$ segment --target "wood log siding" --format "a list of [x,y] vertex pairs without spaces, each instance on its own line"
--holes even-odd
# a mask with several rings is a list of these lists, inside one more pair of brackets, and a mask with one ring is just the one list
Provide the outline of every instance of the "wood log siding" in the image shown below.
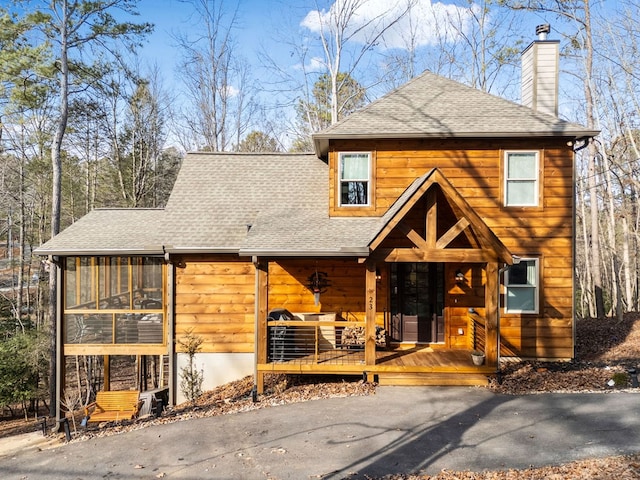
[[[255,271],[252,263],[231,258],[197,257],[182,258],[183,267],[176,268],[175,309],[176,335],[178,339],[190,330],[204,339],[201,351],[205,353],[253,353],[254,339],[254,304]],[[365,283],[366,267],[355,260],[304,260],[270,261],[269,266],[267,311],[277,308],[285,308],[292,312],[336,312],[351,320],[364,321],[365,309]],[[317,270],[327,274],[329,285],[321,295],[320,304],[315,306],[313,293],[309,288],[308,279]],[[379,282],[376,323],[380,325],[384,323],[383,313],[387,306],[386,272],[382,271],[383,279]]]
[[[278,308],[285,308],[291,312],[335,312],[348,320],[365,321],[365,286],[366,270],[365,266],[354,259],[348,260],[326,260],[292,259],[273,261],[269,263],[269,309]],[[380,325],[384,323],[383,311],[388,310],[387,299],[387,275],[383,265],[379,270],[382,276],[381,280],[377,285],[377,310],[376,323]],[[309,288],[308,280],[315,272],[317,268],[318,272],[326,273],[329,286],[320,294],[320,304],[315,306],[313,294]]]
[[207,353],[248,353],[253,352],[254,338],[254,302],[255,278],[254,267],[251,262],[230,259],[232,257],[183,257],[182,266],[176,269],[175,306],[176,338],[180,339],[188,330],[205,339],[200,352]]
[[[452,140],[420,139],[333,141],[330,147],[329,162],[331,173],[336,165],[337,151],[372,151],[375,155],[374,211],[371,215],[383,215],[409,185],[418,177],[437,167],[514,255],[540,257],[540,313],[536,315],[506,314],[501,307],[502,340],[501,351],[503,355],[568,359],[573,357],[573,197],[573,152],[564,139],[534,138],[530,139],[458,139]],[[504,150],[536,150],[540,152],[540,207],[503,207],[503,174]],[[463,345],[465,340],[458,338],[457,328],[465,326],[464,313],[459,304],[450,304],[448,313],[450,346]],[[330,173],[330,214],[336,216],[350,215],[348,210],[338,208],[335,201],[336,177]]]

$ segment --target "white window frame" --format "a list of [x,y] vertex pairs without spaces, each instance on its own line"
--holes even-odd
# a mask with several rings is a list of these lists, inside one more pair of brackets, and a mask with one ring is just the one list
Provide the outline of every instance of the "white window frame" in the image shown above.
[[[504,152],[504,186],[504,205],[508,207],[535,207],[539,206],[540,196],[540,152],[535,150],[509,150]],[[535,177],[509,178],[509,164],[510,156],[516,154],[534,154],[535,160]],[[509,203],[509,188],[519,183],[524,183],[531,184],[533,181],[533,195],[534,197],[530,203],[527,202]]]
[[[367,207],[371,205],[371,199],[372,191],[371,193],[372,181],[371,177],[372,163],[372,152],[359,151],[357,152],[339,152],[338,157],[338,181],[337,190],[338,205],[341,207]],[[367,165],[367,174],[366,178],[352,178],[344,180],[343,177],[343,158],[346,156],[361,156],[366,155],[368,160]],[[367,194],[366,203],[342,203],[342,185],[349,182],[362,182],[366,184]]]
[[[505,312],[508,313],[535,314],[539,314],[540,281],[540,259],[535,257],[529,257],[525,258],[521,258],[518,265],[523,265],[523,263],[534,262],[535,271],[533,280],[533,284],[529,283],[525,284],[510,284],[510,272],[512,268],[517,268],[517,265],[513,265],[508,268],[505,273]],[[510,306],[511,293],[516,290],[525,290],[523,289],[533,290],[533,308],[529,309],[523,309],[518,306],[518,308]]]

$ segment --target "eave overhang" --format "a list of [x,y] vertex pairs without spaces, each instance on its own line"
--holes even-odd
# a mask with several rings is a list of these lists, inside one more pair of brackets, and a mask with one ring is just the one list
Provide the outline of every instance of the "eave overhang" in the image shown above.
[[242,249],[237,253],[241,256],[278,257],[356,257],[360,258],[369,256],[370,250],[366,245],[361,247],[343,247],[334,249],[300,250],[281,250],[259,249]]
[[340,134],[330,133],[317,133],[312,135],[316,155],[320,158],[326,159],[329,151],[329,144],[331,140],[383,140],[406,139],[444,139],[479,138],[483,139],[516,138],[564,138],[574,141],[581,141],[590,139],[598,135],[601,131],[584,129],[567,131],[562,130],[556,131],[539,131],[525,132],[519,131],[507,132],[503,131],[499,132],[425,132],[399,133],[363,133],[359,134],[349,133]]
[[84,256],[160,256],[164,255],[163,249],[152,248],[124,248],[120,249],[38,249],[34,249],[33,253],[40,256],[56,256],[61,257]]

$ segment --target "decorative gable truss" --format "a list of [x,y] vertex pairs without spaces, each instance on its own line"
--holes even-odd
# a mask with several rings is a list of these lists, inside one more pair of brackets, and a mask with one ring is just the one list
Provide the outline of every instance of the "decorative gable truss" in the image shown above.
[[471,263],[503,262],[509,264],[513,262],[511,253],[455,188],[438,169],[433,169],[415,181],[389,210],[385,216],[382,228],[370,243],[371,260],[389,262],[448,262]]

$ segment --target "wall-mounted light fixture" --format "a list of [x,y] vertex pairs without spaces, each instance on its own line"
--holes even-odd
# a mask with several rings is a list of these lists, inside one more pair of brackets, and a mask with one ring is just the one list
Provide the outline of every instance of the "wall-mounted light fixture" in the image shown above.
[[308,288],[313,292],[314,298],[314,302],[316,306],[320,304],[320,294],[326,292],[327,288],[330,284],[327,273],[316,271],[308,277]]
[[457,283],[461,283],[465,282],[465,277],[461,270],[458,269],[455,274],[455,280]]
[[382,277],[381,274],[380,270],[377,267],[376,272],[376,281],[379,282],[380,282]]

